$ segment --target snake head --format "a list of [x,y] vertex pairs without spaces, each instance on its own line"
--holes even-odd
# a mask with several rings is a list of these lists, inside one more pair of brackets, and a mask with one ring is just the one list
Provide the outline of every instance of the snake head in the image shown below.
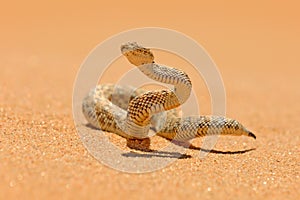
[[129,42],[122,45],[121,46],[121,51],[124,56],[128,59],[128,61],[136,66],[138,66],[146,64],[150,64],[154,62],[154,57],[152,52],[148,48],[144,48],[144,47],[135,42]]

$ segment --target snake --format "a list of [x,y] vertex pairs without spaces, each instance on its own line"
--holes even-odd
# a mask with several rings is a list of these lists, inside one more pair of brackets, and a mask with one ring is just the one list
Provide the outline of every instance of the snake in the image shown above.
[[114,133],[127,139],[136,140],[141,140],[149,138],[149,133],[150,129],[154,130],[157,135],[171,141],[185,142],[194,138],[215,135],[247,136],[256,139],[255,134],[250,131],[237,120],[228,118],[223,116],[203,116],[205,115],[181,117],[178,113],[178,107],[184,104],[190,96],[192,85],[190,78],[183,70],[159,64],[154,61],[154,56],[151,50],[140,45],[136,42],[128,42],[121,45],[121,53],[126,57],[128,61],[139,69],[146,76],[156,81],[172,85],[173,89],[165,89],[148,91],[141,88],[135,88],[127,85],[103,84],[98,85],[89,92],[83,100],[82,107],[82,111],[87,121],[95,128],[105,131]]

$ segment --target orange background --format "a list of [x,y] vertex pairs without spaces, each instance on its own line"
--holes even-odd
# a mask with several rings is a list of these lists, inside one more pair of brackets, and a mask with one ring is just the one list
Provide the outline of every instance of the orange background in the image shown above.
[[[57,102],[62,102],[61,108],[68,108],[69,112],[73,83],[80,65],[91,50],[102,41],[113,35],[125,30],[142,27],[153,26],[168,28],[179,31],[193,38],[206,49],[218,66],[224,81],[227,95],[228,115],[239,118],[243,116],[235,115],[235,109],[249,106],[253,100],[259,103],[252,109],[259,110],[268,108],[274,115],[295,115],[299,112],[299,108],[290,108],[298,103],[300,93],[298,87],[298,81],[300,37],[300,20],[299,4],[295,1],[275,1],[253,1],[249,2],[239,1],[187,1],[183,3],[162,1],[93,1],[83,2],[65,1],[39,2],[41,1],[12,2],[2,4],[1,9],[0,65],[2,69],[2,76],[10,78],[3,83],[7,86],[2,89],[12,91],[19,96],[26,96],[30,93],[29,105],[39,104],[30,107],[43,109],[48,103],[44,93],[53,93]],[[231,98],[240,98],[240,105],[232,102]],[[9,95],[0,98],[10,102]],[[14,72],[19,72],[23,77],[14,76]],[[256,94],[251,94],[250,90],[256,90]],[[233,85],[240,85],[236,89],[232,88]],[[18,105],[22,106],[24,102],[20,101]],[[43,88],[51,88],[51,91]]]
[[253,1],[249,2],[241,1],[186,1],[182,3],[163,1],[89,1],[85,2],[65,1],[39,2],[41,1],[16,1],[1,3],[1,61],[12,62],[15,55],[28,60],[32,55],[43,65],[56,65],[60,63],[65,67],[72,65],[77,66],[94,46],[108,37],[121,31],[139,27],[154,26],[163,27],[177,30],[190,36],[204,46],[220,66],[225,67],[251,68],[258,65],[262,68],[295,68],[299,63],[297,57],[299,48],[300,18],[298,1]]

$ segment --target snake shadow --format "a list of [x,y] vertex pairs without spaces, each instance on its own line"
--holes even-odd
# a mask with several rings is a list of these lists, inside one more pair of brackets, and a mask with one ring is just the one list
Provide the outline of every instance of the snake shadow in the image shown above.
[[[127,145],[129,148],[137,150],[144,152],[145,153],[131,152],[127,153],[123,153],[122,156],[129,157],[142,157],[147,158],[156,157],[171,158],[184,159],[191,158],[193,157],[189,155],[176,152],[170,152],[157,150],[153,150],[149,148],[150,145],[146,144],[148,145],[144,145],[137,147],[137,148],[131,145]],[[200,147],[197,147],[188,142],[178,142],[170,141],[174,144],[182,147],[188,149],[196,150],[205,152],[209,153],[218,154],[230,155],[237,154],[243,154],[254,150],[257,148],[245,149],[247,150],[233,151],[225,151],[205,149]]]
[[225,154],[231,155],[238,154],[242,154],[253,151],[254,150],[256,150],[256,148],[252,148],[244,150],[234,151],[224,151],[212,149],[206,149],[199,147],[197,147],[193,145],[189,142],[181,142],[171,141],[172,143],[185,148],[195,150],[201,151],[209,153],[218,154],[223,154],[227,155]]
[[[166,158],[170,158],[185,159],[192,158],[192,156],[190,155],[177,152],[172,152],[157,150],[150,149],[150,140],[144,143],[140,143],[137,145],[133,142],[132,141],[125,138],[127,141],[127,146],[131,149],[137,150],[142,152],[144,153],[132,152],[123,153],[122,156],[127,157],[139,157],[150,158],[155,157]],[[179,142],[168,140],[169,141],[176,145],[180,146],[184,148],[189,149],[206,152],[208,153],[219,154],[229,155],[238,154],[243,154],[251,151],[256,150],[256,148],[246,149],[247,150],[233,151],[224,151],[212,149],[206,149],[192,145],[190,142]],[[87,127],[95,130],[99,130],[100,129],[94,127],[90,124],[89,123],[84,125]]]
[[[137,157],[150,158],[154,157],[169,158],[186,159],[191,158],[193,157],[190,155],[180,153],[163,151],[147,149],[139,149],[131,148],[133,149],[142,151],[143,153],[133,152],[123,153],[122,156],[129,157]],[[223,151],[217,150],[211,149],[213,150],[206,149],[199,147],[198,147],[191,145],[189,146],[178,144],[175,145],[183,146],[184,148],[201,151],[209,153],[218,154],[230,155],[237,154],[243,154],[254,150],[257,148],[245,149],[247,150],[233,151]]]
[[192,156],[190,155],[174,152],[161,151],[157,150],[153,150],[149,151],[145,152],[147,153],[143,153],[133,152],[123,153],[122,156],[127,157],[132,157],[149,158],[157,157],[164,158],[168,158],[183,159],[192,158]]

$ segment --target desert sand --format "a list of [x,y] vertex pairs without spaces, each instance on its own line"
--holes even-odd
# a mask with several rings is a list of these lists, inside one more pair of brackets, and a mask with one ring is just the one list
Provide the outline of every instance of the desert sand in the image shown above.
[[[33,2],[5,5],[1,8],[0,87],[0,199],[154,199],[297,199],[300,195],[299,189],[300,181],[299,175],[300,117],[299,62],[300,32],[298,5],[289,1],[279,4],[271,1],[243,4],[239,2],[227,4],[202,2],[202,3],[191,2],[184,5],[171,5],[154,1],[149,4],[145,2],[82,4],[72,2],[44,4]],[[81,64],[90,51],[100,42],[121,31],[144,26],[157,26],[177,30],[193,38],[206,49],[219,68],[226,90],[226,115],[239,120],[256,134],[257,140],[245,137],[220,137],[212,152],[203,159],[199,159],[199,150],[186,150],[186,157],[177,160],[165,168],[154,172],[139,174],[124,173],[103,165],[87,151],[77,133],[72,114],[72,98],[73,84]],[[193,82],[197,92],[203,114],[210,114],[209,96],[201,80],[194,79]],[[112,134],[107,134],[113,144],[130,153],[125,140]],[[151,145],[152,149],[159,149],[164,141],[154,138]],[[199,138],[193,141],[193,145],[200,147],[204,139]],[[166,59],[162,61],[174,65],[174,61]],[[113,69],[110,73],[119,73]]]

